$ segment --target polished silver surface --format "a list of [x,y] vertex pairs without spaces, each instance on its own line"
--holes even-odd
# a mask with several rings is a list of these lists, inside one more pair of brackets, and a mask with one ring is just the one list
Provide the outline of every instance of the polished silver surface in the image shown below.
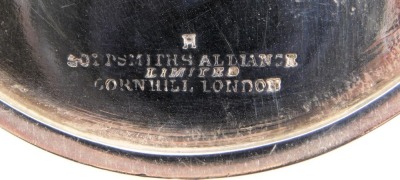
[[[269,171],[242,176],[238,176],[224,179],[247,179],[252,178],[293,179],[301,177],[306,177],[310,180],[318,180],[323,176],[330,175],[325,178],[330,180],[346,178],[377,179],[381,178],[385,179],[389,179],[397,177],[397,167],[389,164],[395,164],[400,161],[398,154],[400,150],[400,143],[396,143],[396,137],[400,136],[398,129],[400,125],[400,117],[397,117],[376,130],[352,142],[330,152],[303,162],[289,166]],[[67,179],[85,178],[106,179],[153,179],[136,176],[134,177],[128,175],[107,171],[89,166],[83,165],[44,151],[23,141],[0,129],[0,139],[10,145],[6,148],[0,149],[0,156],[3,163],[0,163],[0,168],[9,170],[0,174],[0,177],[5,178],[13,177],[18,179],[25,178],[29,178],[52,179],[56,176],[61,176]],[[27,173],[18,173],[23,169]],[[332,174],[332,170],[338,172]],[[28,154],[24,153],[27,151],[31,152]]]
[[[113,1],[15,1],[1,2],[0,67],[1,126],[26,140],[54,153],[91,165],[120,172],[158,177],[217,177],[250,173],[278,167],[318,155],[363,135],[399,113],[400,106],[398,102],[400,77],[399,64],[399,5],[397,0],[377,1],[266,1],[178,1],[166,0],[142,2],[121,0]],[[73,149],[77,150],[81,156],[74,153]],[[133,163],[139,167],[129,167]],[[144,169],[154,169],[148,173]],[[181,171],[172,173],[176,168]],[[249,165],[239,169],[244,164]]]

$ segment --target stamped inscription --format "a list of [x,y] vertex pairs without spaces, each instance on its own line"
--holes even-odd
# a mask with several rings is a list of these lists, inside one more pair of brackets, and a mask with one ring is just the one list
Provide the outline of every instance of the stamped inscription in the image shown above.
[[164,92],[190,92],[199,91],[203,93],[274,93],[281,90],[281,78],[277,77],[266,77],[251,79],[244,78],[240,75],[242,70],[253,70],[270,67],[282,68],[286,69],[290,68],[294,68],[298,66],[297,57],[299,56],[295,53],[279,53],[275,54],[263,53],[214,54],[192,54],[189,49],[196,49],[196,34],[182,34],[183,44],[182,49],[189,51],[181,54],[171,53],[159,53],[155,54],[145,53],[131,53],[123,55],[94,53],[82,53],[78,55],[70,54],[67,58],[67,65],[72,68],[90,68],[88,67],[120,68],[137,69],[142,75],[138,78],[99,78],[94,81],[94,87],[99,90],[112,91],[141,91]]

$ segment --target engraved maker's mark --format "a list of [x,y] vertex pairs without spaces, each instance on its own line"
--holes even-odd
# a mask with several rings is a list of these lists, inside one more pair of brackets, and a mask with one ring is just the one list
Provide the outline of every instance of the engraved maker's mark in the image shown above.
[[129,69],[137,69],[137,72],[142,72],[142,77],[129,78],[129,75],[121,75],[118,77],[110,77],[102,75],[95,80],[93,86],[100,91],[121,91],[130,92],[134,91],[169,92],[173,93],[184,92],[222,93],[226,94],[241,93],[276,93],[282,90],[282,81],[280,77],[248,77],[240,73],[252,70],[257,70],[266,71],[272,68],[289,69],[298,67],[298,54],[294,53],[250,53],[242,52],[238,54],[223,54],[217,53],[207,54],[199,53],[195,51],[191,52],[190,49],[197,49],[196,34],[193,33],[189,34],[182,34],[183,42],[183,49],[188,51],[180,53],[158,52],[157,54],[145,53],[112,54],[108,53],[81,53],[79,57],[71,54],[67,57],[67,65],[72,68],[120,68],[129,67]]

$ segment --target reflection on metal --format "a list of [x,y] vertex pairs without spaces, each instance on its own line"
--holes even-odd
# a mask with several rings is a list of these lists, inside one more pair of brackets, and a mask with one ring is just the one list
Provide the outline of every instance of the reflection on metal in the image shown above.
[[399,43],[399,0],[345,1],[240,1],[207,1],[179,2],[167,0],[139,2],[122,0],[88,2],[69,0],[68,2],[8,1],[0,3],[0,25],[0,99],[3,105],[0,115],[0,126],[49,151],[80,162],[115,171],[157,177],[199,178],[237,175],[275,168],[315,156],[359,137],[400,112],[398,86],[400,82]]

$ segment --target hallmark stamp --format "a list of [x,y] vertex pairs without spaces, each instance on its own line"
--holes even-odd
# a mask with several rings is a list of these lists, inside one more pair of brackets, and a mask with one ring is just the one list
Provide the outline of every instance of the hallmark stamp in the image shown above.
[[182,36],[184,45],[183,48],[183,49],[187,50],[185,49],[189,49],[189,45],[192,49],[196,49],[197,48],[196,43],[196,34],[183,34]]

